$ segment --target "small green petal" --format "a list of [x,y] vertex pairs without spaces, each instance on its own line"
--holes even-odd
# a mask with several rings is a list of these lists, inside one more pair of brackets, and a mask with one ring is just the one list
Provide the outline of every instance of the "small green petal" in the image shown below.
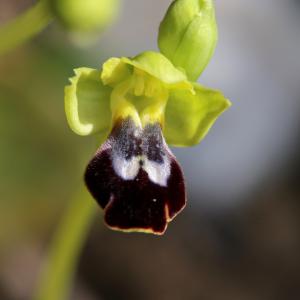
[[162,53],[177,67],[184,69],[188,77],[192,81],[196,81],[208,63],[215,49],[217,38],[217,28],[214,9],[213,0],[175,0],[169,8],[160,26],[158,40],[159,47]]
[[88,68],[79,68],[74,70],[76,75],[70,79],[71,84],[65,87],[65,111],[70,128],[76,133],[80,135],[89,135],[94,133],[98,133],[104,136],[108,134],[111,126],[111,119],[110,100],[111,88],[103,85],[100,79],[100,71]]
[[151,51],[147,51],[142,53],[131,59],[125,57],[121,58],[122,62],[123,62],[145,72],[158,79],[164,83],[170,88],[183,89],[192,89],[192,84],[188,81],[186,76],[183,72],[176,68],[174,66],[165,56],[160,53]]
[[102,68],[101,79],[104,85],[108,85],[113,87],[130,76],[132,74],[131,73],[127,65],[118,58],[113,57],[109,59],[104,63]]
[[165,120],[164,135],[168,143],[175,146],[190,146],[198,144],[205,136],[219,115],[231,106],[231,102],[223,96],[221,92],[206,88],[198,84],[194,84],[194,88],[196,93],[195,96],[187,91],[180,90],[172,91],[167,104],[165,115]]

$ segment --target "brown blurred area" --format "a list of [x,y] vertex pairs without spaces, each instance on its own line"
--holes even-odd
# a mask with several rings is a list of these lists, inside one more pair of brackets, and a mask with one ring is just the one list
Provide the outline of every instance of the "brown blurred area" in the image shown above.
[[273,184],[264,192],[259,192],[253,195],[252,204],[243,209],[239,209],[226,215],[210,217],[194,215],[190,210],[171,225],[164,238],[135,235],[126,235],[105,230],[98,231],[95,226],[85,250],[79,268],[79,277],[87,287],[93,290],[95,295],[101,295],[103,299],[232,299],[254,299],[271,300],[298,299],[300,295],[300,239],[299,235],[300,219],[300,207],[299,203],[300,193],[297,177],[287,177],[284,182],[278,183],[274,189]]
[[[192,149],[181,149],[176,151],[185,171],[188,188],[189,201],[185,210],[170,225],[163,237],[140,234],[127,234],[110,231],[102,223],[101,209],[88,238],[79,262],[70,300],[122,299],[165,300],[289,300],[300,299],[300,125],[299,116],[300,111],[299,66],[296,46],[300,39],[293,33],[298,31],[300,10],[295,1],[266,1],[238,2],[230,0],[225,4],[216,1],[220,31],[220,43],[215,56],[202,80],[223,90],[233,102],[232,110],[220,119],[202,145]],[[29,43],[0,58],[0,300],[30,300],[54,233],[81,180],[85,165],[98,145],[96,139],[79,137],[72,133],[66,123],[63,104],[63,88],[75,67],[81,66],[98,67],[107,57],[115,55],[133,55],[149,47],[154,48],[157,25],[170,1],[125,0],[124,11],[119,22],[105,33],[99,42],[86,48],[78,47],[59,25],[54,24]],[[0,6],[0,25],[30,5],[33,1],[1,1]],[[272,29],[277,32],[277,22],[282,30],[276,37]],[[138,31],[133,31],[137,22],[143,22]]]
[[19,13],[23,12],[23,11],[31,6],[34,2],[35,1],[29,0],[20,0],[18,1],[4,1],[1,3],[0,4],[0,22],[3,23],[7,21],[8,21]]

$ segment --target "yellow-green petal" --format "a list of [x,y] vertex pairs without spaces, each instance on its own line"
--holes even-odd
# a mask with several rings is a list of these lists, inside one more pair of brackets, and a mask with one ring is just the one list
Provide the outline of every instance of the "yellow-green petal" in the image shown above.
[[120,58],[113,57],[109,59],[103,64],[101,75],[101,79],[104,85],[108,85],[112,87],[113,87],[122,81],[123,81],[127,78],[129,78],[132,72],[126,63],[122,62]]
[[225,98],[221,92],[206,88],[198,84],[194,84],[194,87],[196,94],[194,95],[186,91],[180,90],[175,90],[171,92],[167,105],[165,115],[164,135],[168,143],[175,146],[190,146],[198,144],[205,136],[220,114],[230,107],[231,103],[228,99]]
[[65,87],[65,110],[69,126],[76,133],[80,135],[89,135],[94,133],[98,133],[103,136],[108,135],[111,125],[111,119],[110,100],[111,88],[103,85],[100,79],[100,71],[88,68],[79,68],[74,70],[76,75],[70,79],[71,84]]
[[163,20],[160,25],[158,40],[160,51],[177,67],[183,68],[191,81],[196,81],[208,63],[215,49],[217,38],[217,28],[215,16],[213,0],[175,0],[169,8]]

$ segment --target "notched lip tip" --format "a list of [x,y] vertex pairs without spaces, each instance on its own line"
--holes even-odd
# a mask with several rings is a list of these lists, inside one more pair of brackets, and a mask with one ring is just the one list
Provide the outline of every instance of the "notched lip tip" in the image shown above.
[[[110,229],[114,231],[117,231],[127,233],[141,233],[150,234],[158,236],[160,236],[164,235],[167,229],[170,222],[173,221],[176,216],[181,213],[181,212],[186,206],[186,201],[184,205],[176,214],[175,213],[171,219],[169,216],[169,210],[166,204],[166,223],[164,229],[161,231],[156,231],[151,227],[146,228],[140,227],[123,228],[121,227],[109,225],[106,221],[104,217],[104,224]],[[106,209],[108,206],[104,209],[106,210]],[[104,214],[105,216],[105,211]]]
[[175,219],[175,217],[176,217],[186,208],[187,204],[187,197],[185,197],[185,201],[183,206],[171,217],[169,215],[169,209],[167,205],[166,203],[167,215],[167,225]]

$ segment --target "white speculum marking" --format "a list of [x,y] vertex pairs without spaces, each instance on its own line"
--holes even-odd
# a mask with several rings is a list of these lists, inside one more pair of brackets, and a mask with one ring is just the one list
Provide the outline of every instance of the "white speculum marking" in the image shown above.
[[165,155],[162,163],[158,163],[154,161],[149,160],[146,156],[134,156],[128,160],[122,157],[117,155],[112,155],[112,163],[114,170],[118,176],[125,180],[132,180],[136,178],[141,167],[147,173],[149,178],[152,182],[161,186],[167,186],[168,179],[170,175],[170,160]]
[[113,155],[112,160],[112,162],[114,170],[118,176],[125,180],[132,180],[136,177],[138,173],[140,168],[139,161],[136,157],[133,157],[129,160],[127,160],[122,157],[117,155]]
[[167,153],[165,142],[161,133],[161,129],[159,124],[151,124],[147,125],[143,128],[138,127],[129,117],[117,126],[111,137],[110,141],[112,166],[116,174],[124,180],[131,180],[138,179],[138,174],[141,169],[145,171],[152,182],[161,186],[167,186],[171,170],[170,165],[170,159]]

